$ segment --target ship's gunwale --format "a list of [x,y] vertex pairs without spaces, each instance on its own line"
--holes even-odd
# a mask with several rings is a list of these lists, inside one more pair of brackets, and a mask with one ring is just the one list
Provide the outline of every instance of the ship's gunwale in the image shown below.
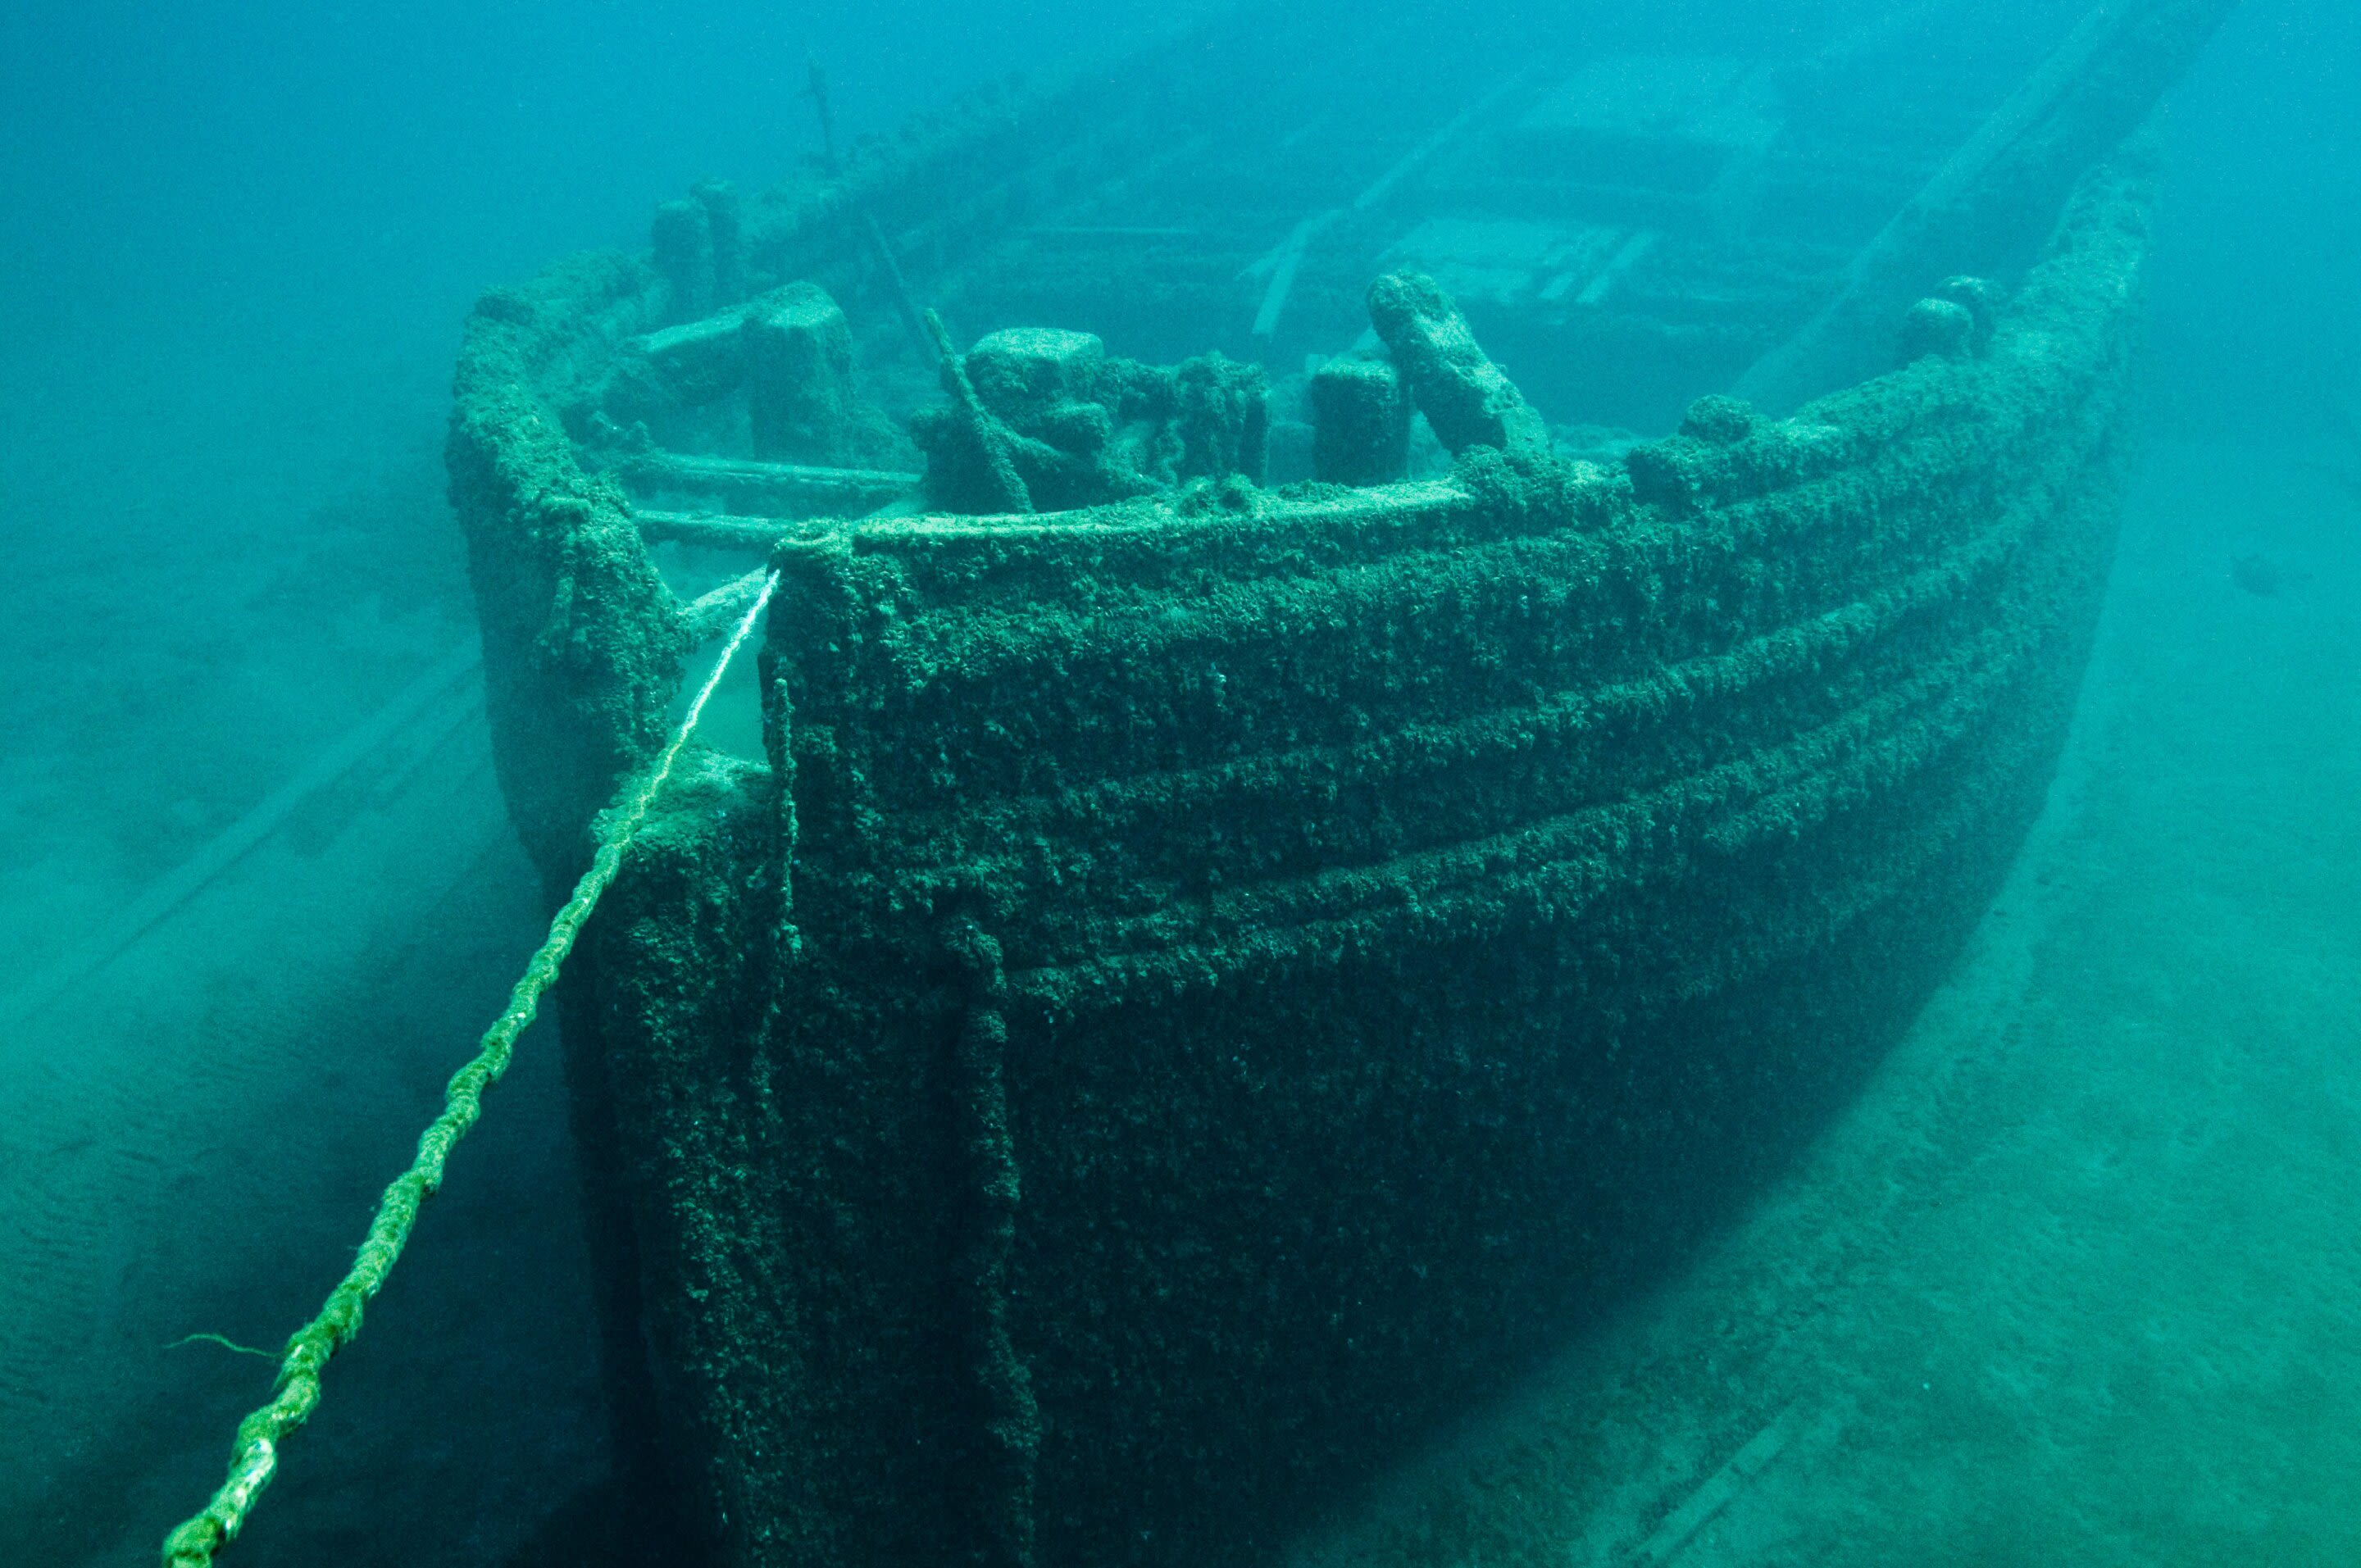
[[[1573,533],[1604,563],[1614,554],[1616,530],[1643,525],[1670,536],[1669,553],[1710,543],[1717,553],[1773,554],[1783,543],[1773,525],[1798,514],[1777,507],[1824,483],[1842,487],[1877,466],[1860,453],[1894,450],[1912,433],[1972,425],[2012,400],[2005,392],[2035,386],[2053,403],[2072,401],[2076,378],[2058,381],[2060,342],[2037,276],[2027,295],[2037,309],[2008,315],[1989,358],[1964,365],[1931,362],[1816,404],[1757,438],[1776,455],[1784,485],[1741,484],[1745,499],[1645,505],[1635,501],[1628,477],[1595,470],[1578,476],[1557,499],[1564,510],[1532,523],[1534,537]],[[1447,749],[1473,731],[1498,730],[1504,751],[1556,724],[1579,729],[1605,707],[1654,707],[1661,720],[1738,689],[1740,677],[1805,672],[1850,646],[1891,634],[2005,567],[2037,511],[2059,499],[2037,494],[2011,500],[1989,524],[1866,598],[1843,598],[1616,683],[1548,693],[1533,705],[1505,705],[1459,718],[1440,743]],[[1343,931],[1406,917],[1371,865],[1354,863],[1169,905],[1148,916],[1096,919],[1086,933],[1093,952],[1010,953],[1011,985],[1071,1009],[1104,986],[1109,997],[1134,990],[1113,977],[1150,971],[1213,984],[1224,967],[1191,958],[1189,948],[1230,947],[1222,933],[1302,927],[1301,948],[1323,947],[1313,930]],[[1418,497],[1424,519],[1482,508],[1478,496],[1448,480],[1312,503],[1276,499],[1247,519],[1217,513],[1193,521],[1151,504],[1005,524],[973,520],[897,520],[850,524],[782,546],[777,558],[786,567],[840,551],[916,552],[945,542],[1018,559],[1032,546],[1137,538],[1167,564],[1192,548],[1228,549],[1241,530],[1280,541],[1301,518],[1391,523],[1402,488]],[[1556,861],[1534,849],[1554,833],[1573,844],[1630,801],[1609,800],[1404,853],[1399,862],[1478,868],[1428,880],[1429,896],[1449,899],[1451,887],[1480,888],[1502,861],[1540,861],[1543,882]],[[1069,831],[1078,819],[1120,820],[1119,799],[1136,799],[1143,779],[1110,773],[1046,792],[994,788],[957,809],[1003,815],[1005,837]],[[1310,773],[1348,748],[1320,745],[1263,751],[1161,775],[1156,784],[1169,794],[1218,794],[1242,772]],[[1663,804],[1710,795],[1729,762],[1700,775],[1677,773],[1656,782],[1652,798]],[[1415,721],[1363,744],[1401,762],[1428,739]],[[2123,309],[2125,281],[2101,262],[2100,317]],[[1828,743],[1865,726],[1848,709],[1806,738]],[[1343,568],[1306,566],[1301,553],[1285,552],[1273,570],[1331,579]],[[1768,811],[1780,788],[1756,780],[1745,808]],[[1744,456],[1697,448],[1691,460],[1745,469]],[[965,561],[941,574],[971,587],[979,570]],[[1731,821],[1708,839],[1741,842],[1746,834]],[[2103,373],[2106,358],[2083,344],[2088,374]],[[1093,569],[1121,579],[1118,563],[1094,556]],[[927,810],[903,791],[887,810]],[[1804,508],[1805,527],[1831,527],[1827,515]],[[1891,482],[1894,493],[1927,478],[1919,471]],[[956,649],[933,653],[950,666],[969,662]],[[2048,437],[2028,431],[2022,440],[2033,448]],[[1893,493],[1866,505],[1893,505]],[[1972,449],[1971,466],[1991,455]]]

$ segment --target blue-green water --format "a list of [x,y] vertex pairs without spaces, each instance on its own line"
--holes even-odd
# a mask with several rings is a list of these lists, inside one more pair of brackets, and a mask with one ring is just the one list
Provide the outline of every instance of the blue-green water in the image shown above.
[[[2158,118],[2169,171],[2156,255],[2144,450],[2116,587],[2059,798],[1959,977],[1811,1164],[1683,1279],[1373,1499],[1337,1500],[1336,1531],[1305,1550],[1408,1562],[1610,1561],[1638,1546],[1683,1562],[2344,1562],[2361,1541],[2350,1482],[2361,1401],[2353,1156],[2361,1146],[2360,743],[2361,462],[2348,412],[2361,394],[2361,23],[2329,0],[2248,0]],[[0,998],[111,942],[123,911],[249,816],[473,631],[458,541],[441,497],[439,442],[456,326],[478,291],[589,246],[642,244],[649,208],[716,171],[757,186],[816,147],[806,63],[826,63],[843,135],[879,129],[965,85],[1157,21],[1144,7],[307,7],[28,5],[0,18]],[[0,1512],[19,1562],[135,1563],[214,1485],[236,1416],[264,1390],[262,1364],[183,1334],[274,1345],[342,1268],[373,1200],[538,931],[536,889],[508,834],[464,679],[90,978],[74,997],[0,1035]],[[553,1042],[528,1050],[234,1562],[501,1563],[604,1464],[590,1298]],[[1759,1432],[1730,1427],[1769,1379],[1796,1412],[1685,1537],[1658,1541],[1662,1498],[1697,1496]],[[1871,17],[1878,5],[1741,6],[1685,5],[1693,26],[1757,39]],[[1988,6],[1982,27],[2053,30],[2072,5]],[[1505,51],[1556,16],[1497,9],[1482,25]]]

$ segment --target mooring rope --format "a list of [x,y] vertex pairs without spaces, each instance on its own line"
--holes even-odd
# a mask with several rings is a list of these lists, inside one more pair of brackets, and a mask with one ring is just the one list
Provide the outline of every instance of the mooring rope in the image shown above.
[[415,1159],[386,1190],[352,1268],[329,1295],[319,1314],[291,1335],[280,1358],[273,1398],[240,1422],[226,1480],[203,1511],[178,1526],[164,1541],[164,1568],[204,1568],[238,1532],[278,1467],[280,1444],[306,1421],[321,1398],[321,1375],[332,1356],[358,1334],[366,1304],[379,1291],[403,1250],[423,1201],[439,1189],[449,1152],[480,1117],[482,1093],[506,1072],[518,1036],[534,1018],[542,994],[554,982],[580,930],[609,885],[708,702],[775,590],[777,576],[769,574],[656,762],[628,788],[607,815],[598,851],[512,991],[507,1007],[483,1036],[478,1054],[448,1080],[444,1112],[422,1133]]

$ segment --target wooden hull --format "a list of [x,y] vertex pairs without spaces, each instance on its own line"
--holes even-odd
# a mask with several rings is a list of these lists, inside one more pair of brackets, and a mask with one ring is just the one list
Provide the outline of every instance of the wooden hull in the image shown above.
[[[817,529],[785,543],[763,665],[770,766],[712,760],[673,790],[587,940],[567,1046],[593,1095],[611,1260],[637,1288],[662,1453],[704,1542],[726,1563],[1174,1562],[1273,1553],[1309,1500],[1368,1473],[1665,1258],[1777,1164],[1845,1092],[1943,971],[2037,809],[2063,734],[2112,544],[2116,412],[2145,236],[2140,182],[2115,173],[2092,180],[1980,359],[1927,359],[1772,423],[1716,405],[1618,471],[1471,458],[1450,481],[1011,519],[893,519]],[[610,711],[653,713],[629,656],[598,663]]]

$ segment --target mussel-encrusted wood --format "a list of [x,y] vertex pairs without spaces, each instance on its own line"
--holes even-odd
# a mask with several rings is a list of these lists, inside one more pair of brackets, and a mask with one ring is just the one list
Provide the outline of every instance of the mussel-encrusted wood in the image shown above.
[[1607,1276],[1628,1283],[1789,1150],[1924,996],[1989,894],[2045,793],[2093,622],[2113,529],[2118,399],[2146,233],[2141,181],[2117,170],[2092,178],[1977,357],[1932,357],[1770,423],[1722,400],[1615,472],[1472,448],[1448,482],[1269,494],[1235,485],[1052,518],[874,520],[785,543],[763,664],[772,765],[714,761],[669,796],[592,932],[577,1061],[602,1081],[663,1427],[696,1517],[728,1564],[1236,1562],[1273,1549],[1310,1500],[1367,1474],[1548,1343]]

